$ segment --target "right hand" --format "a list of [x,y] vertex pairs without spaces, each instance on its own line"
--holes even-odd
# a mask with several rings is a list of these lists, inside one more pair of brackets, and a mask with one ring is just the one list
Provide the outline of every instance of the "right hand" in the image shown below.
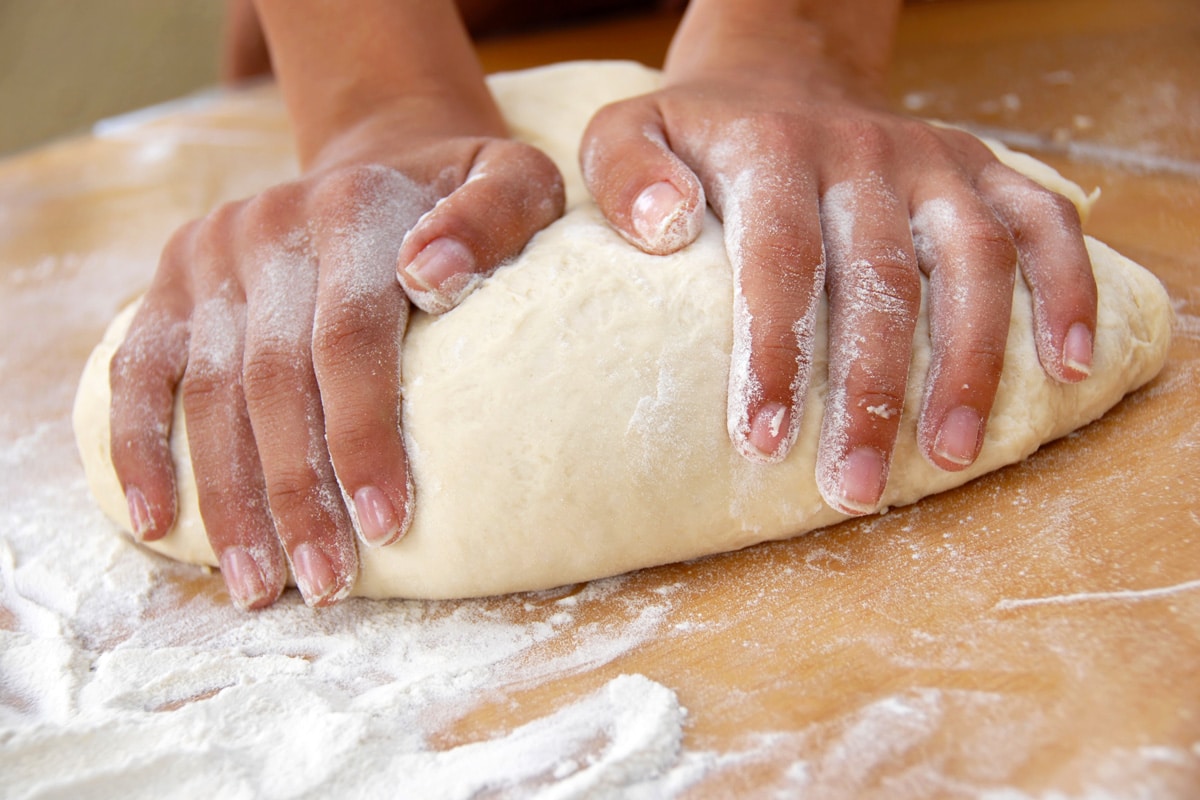
[[[1018,267],[1033,296],[1035,338],[1045,374],[1062,383],[1082,382],[1090,372],[1096,313],[1096,289],[1077,211],[1071,203],[1003,165],[973,136],[890,113],[884,100],[884,71],[870,67],[887,26],[867,29],[892,15],[893,0],[803,4],[770,0],[693,0],[666,62],[662,89],[608,105],[596,114],[583,136],[581,163],[591,191],[606,218],[626,239],[649,253],[664,254],[680,250],[700,234],[706,200],[722,221],[733,273],[734,329],[727,403],[730,440],[743,457],[763,464],[783,461],[798,438],[810,383],[822,379],[827,387],[815,468],[816,486],[830,507],[850,516],[876,512],[882,502],[904,408],[913,340],[922,301],[921,272],[927,276],[931,361],[918,414],[918,445],[930,463],[948,472],[965,469],[977,460],[1000,381]],[[828,299],[826,375],[813,376],[819,301]],[[866,55],[853,64],[845,63],[856,42]]]
[[534,148],[508,140],[494,121],[461,124],[461,113],[438,117],[420,108],[370,116],[325,146],[301,179],[226,205],[180,229],[165,248],[157,272],[124,342],[111,361],[113,464],[127,498],[135,536],[148,542],[166,536],[177,516],[175,476],[169,441],[177,391],[181,393],[202,518],[233,600],[244,609],[272,604],[285,586],[289,561],[306,603],[319,607],[347,596],[358,572],[354,530],[368,545],[386,545],[402,537],[412,517],[414,493],[400,428],[400,342],[408,317],[408,301],[433,314],[451,308],[486,274],[521,250],[532,235],[563,213],[563,180],[550,160]]

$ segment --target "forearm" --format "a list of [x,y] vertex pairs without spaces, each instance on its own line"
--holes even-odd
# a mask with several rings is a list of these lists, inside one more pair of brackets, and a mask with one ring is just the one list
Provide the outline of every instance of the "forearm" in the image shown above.
[[813,79],[832,81],[861,98],[879,99],[882,95],[901,4],[900,0],[693,0],[674,39],[667,60],[667,73],[686,74],[716,70],[758,71],[766,76],[784,69],[812,73]]
[[232,84],[271,72],[270,60],[263,34],[252,0],[226,0],[224,29],[220,65],[220,76],[223,83]]
[[483,72],[452,0],[356,0],[352,5],[336,0],[255,0],[271,53],[272,61],[295,129],[301,163],[308,166],[330,140],[361,123],[367,117],[404,103],[404,113],[421,119],[427,129],[443,125],[455,134],[495,135],[503,126],[483,80]]

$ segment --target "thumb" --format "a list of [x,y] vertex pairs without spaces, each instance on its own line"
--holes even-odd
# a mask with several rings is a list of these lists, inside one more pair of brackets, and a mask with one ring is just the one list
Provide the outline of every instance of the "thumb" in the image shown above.
[[584,133],[581,146],[581,168],[589,190],[609,223],[626,239],[646,252],[659,255],[675,252],[694,241],[700,233],[705,209],[704,191],[696,175],[669,147],[661,114],[650,96],[643,96],[605,106],[593,117]]

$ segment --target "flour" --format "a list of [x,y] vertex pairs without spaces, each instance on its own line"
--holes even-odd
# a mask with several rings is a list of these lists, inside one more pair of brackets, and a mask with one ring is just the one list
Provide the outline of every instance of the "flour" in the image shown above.
[[[543,718],[454,747],[437,746],[440,733],[478,706],[530,685],[608,664],[661,634],[673,604],[671,590],[626,598],[622,579],[591,584],[572,594],[529,594],[498,602],[351,602],[313,613],[290,591],[274,608],[248,615],[232,609],[217,576],[170,563],[114,535],[92,505],[74,459],[63,397],[56,416],[0,447],[0,470],[23,479],[0,481],[0,770],[5,798],[58,796],[215,797],[383,796],[462,797],[542,785],[542,797],[621,796],[642,786],[685,787],[703,773],[679,757],[688,719],[672,690],[640,675],[617,677],[591,694],[568,695]],[[603,626],[583,618],[594,603],[620,598],[626,612]]]
[[[0,373],[13,386],[44,361],[54,380],[8,396],[0,415],[0,641],[0,793],[7,797],[102,796],[500,796],[672,798],[701,783],[703,794],[737,796],[751,774],[765,796],[843,797],[854,786],[873,796],[1026,798],[1007,784],[1062,743],[1046,737],[1056,715],[1097,708],[1101,725],[1120,715],[1123,683],[1100,668],[1134,642],[1139,657],[1118,675],[1158,677],[1157,663],[1179,663],[1187,636],[1129,633],[1123,603],[1172,602],[1182,610],[1175,624],[1195,626],[1195,593],[1164,581],[1125,581],[1144,572],[1119,548],[1128,531],[1113,530],[1096,554],[1084,552],[1085,488],[1055,481],[1054,504],[1045,504],[1047,481],[1106,453],[1089,434],[1043,453],[1021,467],[1028,480],[975,484],[971,512],[941,533],[946,505],[918,506],[738,555],[559,591],[464,602],[357,602],[313,614],[291,592],[269,611],[246,616],[231,609],[218,576],[156,558],[117,537],[87,499],[66,420],[77,359],[123,298],[121,287],[139,285],[158,252],[129,227],[120,204],[118,253],[85,257],[63,254],[8,274],[6,289],[50,319],[69,297],[73,313],[59,318],[54,335],[0,319],[6,343]],[[1084,784],[1043,797],[1190,797],[1200,768],[1200,743],[1175,747],[1148,742],[1076,753]],[[1156,402],[1167,420],[1189,419],[1177,447],[1197,448],[1196,428],[1185,401],[1197,378],[1192,358],[1126,403]],[[658,372],[628,430],[639,444],[670,435],[669,404],[679,389],[675,376]],[[990,675],[1012,688],[1039,651],[1057,669],[1042,694],[1030,698],[957,688]],[[1082,571],[1060,586],[1066,602],[1040,602],[1025,573],[1088,567],[1103,556],[1104,575]],[[1147,509],[1182,504],[1193,494],[1191,461],[1179,460],[1178,480],[1144,488]],[[693,671],[696,658],[728,657],[727,641],[747,653],[731,685],[708,690],[712,671]],[[853,649],[874,693],[846,699],[845,653]],[[522,691],[553,683],[556,704],[520,716]],[[998,545],[1021,539],[1021,569],[997,570]],[[1014,533],[1005,510],[1035,505],[1047,513]],[[1125,498],[1129,476],[1115,473],[1088,497]],[[736,603],[703,603],[717,583],[741,578]],[[681,657],[661,674],[639,654],[666,645]],[[1094,675],[1111,676],[1076,704],[1058,695]],[[1180,512],[1171,547],[1195,537],[1196,511]],[[1071,624],[1069,614],[1096,606],[1105,625]],[[825,664],[824,670],[779,666],[779,652]],[[243,173],[229,197],[252,191],[263,176]],[[999,580],[1015,606],[990,615]],[[764,481],[765,467],[740,473],[738,489]],[[1176,333],[1193,343],[1200,328],[1193,313]],[[925,614],[926,601],[950,600],[956,613]],[[182,206],[163,211],[152,228],[170,229],[161,217],[200,213]],[[795,686],[795,706],[776,704],[780,684]],[[478,708],[519,719],[479,725]],[[1014,661],[1004,653],[1018,633],[1029,648]],[[839,710],[813,710],[804,703],[836,697]],[[741,738],[712,739],[716,727],[747,731]],[[1136,701],[1165,696],[1150,679]],[[861,572],[874,563],[883,580],[861,584]],[[851,616],[863,622],[862,631],[836,623]],[[206,153],[205,174],[221,185]]]
[[[555,711],[508,731],[446,749],[435,745],[439,732],[490,698],[502,699],[504,686],[518,687],[611,662],[658,633],[671,606],[670,591],[630,609],[623,626],[579,622],[578,613],[621,590],[621,580],[595,583],[570,596],[528,595],[504,603],[352,602],[314,614],[292,593],[264,613],[244,614],[231,609],[217,578],[199,576],[97,530],[107,526],[90,506],[81,479],[37,483],[20,497],[3,497],[0,550],[0,766],[6,798],[54,796],[210,797],[397,796],[460,798],[541,785],[538,796],[557,798],[623,796],[640,786],[686,786],[701,774],[679,761],[687,715],[672,690],[641,675],[618,676],[591,694],[565,698]],[[0,452],[0,466],[12,470],[46,447],[69,453],[65,421],[40,427]]]

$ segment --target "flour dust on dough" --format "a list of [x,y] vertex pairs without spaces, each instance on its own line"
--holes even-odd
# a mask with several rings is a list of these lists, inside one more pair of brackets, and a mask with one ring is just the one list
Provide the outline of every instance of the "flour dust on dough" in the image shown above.
[[[673,256],[644,255],[611,230],[588,199],[575,158],[582,127],[600,105],[656,88],[658,73],[627,62],[567,64],[491,77],[492,87],[516,136],[544,149],[562,169],[568,188],[568,213],[536,237],[517,261],[500,269],[456,309],[438,318],[416,314],[404,343],[404,427],[418,494],[411,533],[393,547],[360,549],[362,566],[355,593],[373,597],[454,598],[548,588],[793,536],[845,518],[824,503],[815,485],[815,457],[825,386],[825,342],[821,338],[799,441],[783,464],[752,464],[736,453],[727,434],[725,405],[731,337],[732,291],[720,224],[710,213],[698,242]],[[1075,385],[1059,385],[1045,375],[1036,357],[1028,290],[1017,280],[1003,377],[980,458],[969,469],[951,474],[935,468],[918,453],[915,416],[931,353],[924,313],[916,333],[906,403],[884,505],[904,505],[1024,458],[1041,445],[1092,421],[1159,371],[1165,358],[1172,315],[1165,292],[1154,276],[1099,242],[1087,241],[1101,291],[1092,378]],[[128,511],[110,461],[108,363],[130,320],[129,310],[116,319],[88,363],[74,408],[77,438],[92,491],[108,516],[129,530]],[[183,561],[216,565],[198,511],[182,416],[178,409],[173,435],[180,489],[180,516],[174,532],[149,547]],[[1037,160],[998,148],[1000,158],[1087,209],[1083,192]]]

